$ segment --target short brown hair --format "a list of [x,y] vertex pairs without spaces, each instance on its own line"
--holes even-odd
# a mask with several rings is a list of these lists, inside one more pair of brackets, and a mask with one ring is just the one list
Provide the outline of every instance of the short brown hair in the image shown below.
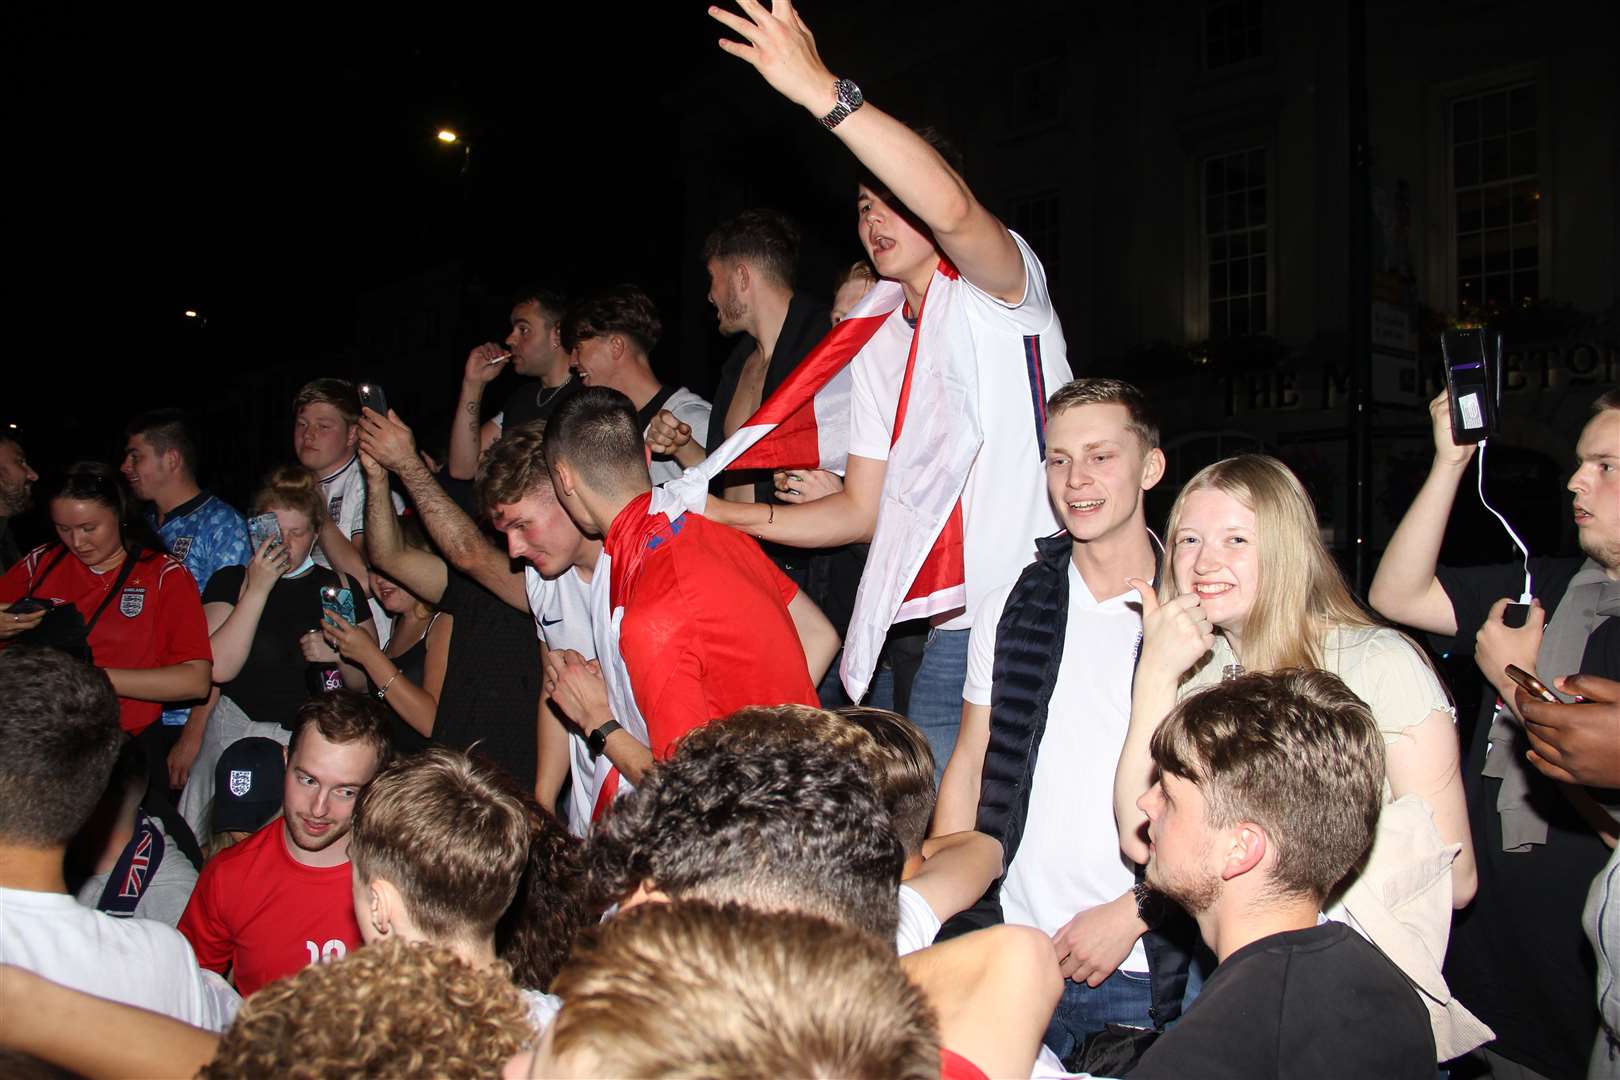
[[1597,415],[1607,410],[1620,410],[1620,388],[1611,388],[1598,396],[1594,401],[1592,407],[1592,415]]
[[[764,913],[737,906],[689,902],[642,905],[615,917],[589,933],[551,989],[565,1000],[549,1035],[554,1058],[572,1058],[602,1075],[623,1077],[702,1076],[720,1080],[763,1076],[900,1078],[904,1080],[937,1080],[940,1066],[937,1020],[919,989],[906,978],[889,943],[815,917],[789,912]],[[625,1017],[636,1017],[633,1037],[626,1037]]]
[[352,425],[358,422],[361,407],[357,390],[352,382],[340,378],[324,377],[307,382],[295,396],[293,404],[295,414],[310,404],[321,403],[331,405],[341,414],[347,424]]
[[362,884],[385,878],[398,888],[411,920],[430,938],[441,941],[490,935],[515,895],[528,851],[531,824],[522,802],[490,768],[471,761],[466,754],[434,746],[381,772],[363,791],[354,809],[350,855],[356,881]]
[[772,209],[748,209],[716,227],[706,237],[703,252],[703,260],[740,260],[749,262],[760,272],[784,288],[791,289],[794,285],[800,249],[800,234],[796,225],[784,215]]
[[336,962],[309,965],[293,975],[269,984],[246,1000],[200,1077],[282,1076],[308,1077],[393,1076],[484,1077],[498,1074],[506,1062],[534,1037],[525,1000],[506,977],[504,965],[475,970],[446,947],[408,943],[395,938],[369,945]]
[[288,747],[289,760],[296,748],[303,731],[312,724],[324,739],[334,744],[346,744],[359,741],[369,743],[376,753],[379,773],[392,760],[393,749],[388,730],[388,712],[384,705],[369,694],[347,689],[340,689],[324,693],[305,702],[296,712]]
[[1265,673],[1252,673],[1211,686],[1180,701],[1152,735],[1151,756],[1160,770],[1198,785],[1205,801],[1207,822],[1218,829],[1249,820],[1262,827],[1277,853],[1274,881],[1280,892],[1325,898],[1368,852],[1382,805],[1385,774],[1385,746],[1369,709],[1336,675],[1316,669],[1294,668]]
[[309,521],[312,530],[318,530],[326,517],[326,503],[317,479],[307,469],[294,465],[283,465],[270,470],[251,503],[251,514],[256,515],[280,509],[303,513]]
[[501,436],[488,449],[479,465],[475,481],[478,500],[485,513],[491,512],[496,505],[515,503],[532,494],[552,494],[553,486],[543,452],[546,420],[542,418],[504,429]]
[[838,715],[871,735],[871,753],[863,759],[871,770],[878,795],[888,805],[896,832],[909,857],[920,854],[934,811],[937,794],[935,779],[936,761],[926,737],[914,722],[899,713],[870,706],[851,706],[837,710]]
[[565,350],[572,352],[581,341],[597,337],[618,334],[631,340],[645,354],[651,352],[661,338],[663,327],[655,304],[645,291],[636,286],[627,284],[596,292],[570,307],[560,324],[560,339]]
[[1047,399],[1047,419],[1075,407],[1094,404],[1120,404],[1127,411],[1127,426],[1140,440],[1144,453],[1160,446],[1160,428],[1148,408],[1145,396],[1136,386],[1118,379],[1097,377],[1086,377],[1072,380],[1061,387]]
[[645,490],[651,486],[642,429],[630,398],[609,387],[591,386],[570,395],[549,419],[544,441],[545,462],[552,467],[565,460],[591,488],[601,492]]

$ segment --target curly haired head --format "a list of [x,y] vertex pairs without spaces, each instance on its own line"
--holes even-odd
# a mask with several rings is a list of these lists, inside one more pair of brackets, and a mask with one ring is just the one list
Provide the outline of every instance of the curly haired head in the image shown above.
[[444,948],[390,940],[368,946],[337,962],[309,966],[288,978],[269,984],[246,1001],[232,1026],[222,1036],[213,1060],[199,1075],[212,1080],[245,1076],[281,1076],[299,1080],[362,1076],[487,1077],[495,1074],[533,1035],[526,1004],[500,965],[478,971]]
[[512,967],[512,980],[521,987],[540,991],[549,986],[566,961],[581,930],[599,920],[603,908],[591,905],[585,895],[586,876],[583,844],[530,796],[523,799],[530,826],[526,861],[515,897],[496,929],[497,954]]
[[634,793],[619,802],[594,830],[587,852],[594,895],[600,900],[621,900],[643,883],[669,896],[741,902],[760,909],[802,911],[862,929],[892,942],[898,921],[898,888],[905,855],[865,765],[840,750],[805,738],[785,738],[779,709],[746,709],[688,733],[668,760],[652,769]]
[[[891,948],[862,933],[813,916],[689,902],[644,905],[613,918],[592,932],[552,988],[565,1002],[548,1033],[541,1065],[566,1065],[572,1074],[625,1077],[699,1076],[719,1080],[763,1076],[934,1079],[940,1068],[936,1017],[918,989],[905,977]],[[634,1037],[626,1038],[626,1017],[634,1017]]]

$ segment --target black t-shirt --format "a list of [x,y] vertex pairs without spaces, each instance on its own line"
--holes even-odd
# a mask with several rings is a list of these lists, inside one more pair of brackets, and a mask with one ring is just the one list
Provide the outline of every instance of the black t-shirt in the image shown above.
[[1427,1010],[1403,974],[1375,948],[1347,926],[1332,921],[1316,927],[1272,935],[1243,947],[1221,962],[1181,1020],[1158,1039],[1129,1074],[1132,1080],[1211,1078],[1265,1080],[1269,1078],[1431,1080],[1437,1073],[1435,1045]]
[[[245,663],[235,679],[220,688],[250,719],[290,727],[298,708],[309,698],[306,674],[309,665],[302,653],[299,639],[308,631],[319,627],[323,614],[320,601],[320,588],[342,584],[338,572],[316,565],[302,577],[277,580],[266,600]],[[247,569],[235,565],[217,570],[203,593],[203,603],[237,603]],[[362,611],[363,598],[356,594],[357,608]]]
[[504,771],[527,792],[534,788],[537,765],[536,719],[540,689],[538,641],[532,617],[508,605],[451,567],[439,608],[455,618],[434,730],[434,742],[465,751],[478,742],[478,752]]
[[[1464,766],[1464,782],[1478,874],[1478,892],[1472,904],[1456,915],[1443,973],[1456,997],[1498,1034],[1490,1049],[1548,1077],[1583,1076],[1599,1022],[1594,1000],[1595,960],[1579,923],[1590,883],[1606,862],[1610,851],[1565,800],[1555,783],[1531,769],[1531,799],[1550,823],[1547,843],[1523,852],[1504,852],[1497,802],[1501,781],[1482,776],[1496,694],[1487,684]],[[1440,568],[1436,573],[1453,606],[1459,631],[1454,638],[1430,637],[1437,649],[1468,657],[1492,604],[1504,597],[1516,600],[1523,589],[1523,568],[1519,563],[1467,568]],[[1588,640],[1580,671],[1620,680],[1620,619],[1607,619]],[[1582,559],[1531,559],[1533,589],[1550,619]]]
[[568,380],[557,387],[546,387],[540,379],[525,378],[506,400],[502,409],[502,431],[527,422],[548,417],[565,401],[581,389],[582,383],[578,377],[570,373]]

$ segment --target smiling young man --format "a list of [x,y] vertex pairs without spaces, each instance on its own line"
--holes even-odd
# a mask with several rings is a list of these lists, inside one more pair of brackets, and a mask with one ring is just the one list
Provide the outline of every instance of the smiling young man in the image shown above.
[[1136,387],[1113,379],[1078,379],[1062,387],[1047,401],[1046,462],[1049,497],[1067,531],[1039,541],[1039,555],[1012,585],[990,592],[975,616],[963,695],[961,735],[946,771],[933,831],[938,836],[975,828],[1002,842],[1008,870],[977,905],[946,925],[946,937],[998,921],[1037,927],[1051,936],[1066,984],[1046,1037],[1046,1044],[1064,1059],[1107,1023],[1153,1028],[1154,986],[1134,895],[1135,873],[1119,852],[1111,795],[1112,778],[1129,723],[1132,673],[1141,631],[1141,611],[1127,578],[1154,579],[1158,556],[1145,520],[1144,495],[1164,474],[1158,429]]
[[662,324],[652,299],[636,286],[619,286],[590,296],[572,306],[562,322],[561,343],[571,354],[583,386],[612,388],[630,399],[635,408],[638,426],[645,439],[655,419],[664,411],[684,430],[687,440],[668,454],[656,446],[649,467],[653,483],[658,485],[679,476],[685,468],[702,459],[712,413],[709,403],[685,387],[664,387],[652,370],[649,355],[662,334]]
[[864,697],[891,624],[926,617],[934,623],[911,693],[909,715],[927,734],[937,762],[947,762],[956,739],[972,618],[986,593],[1014,577],[1055,524],[1042,479],[1042,420],[1048,389],[1071,379],[1063,335],[1038,257],[974,197],[942,139],[927,139],[865,100],[855,82],[835,76],[820,59],[810,32],[791,4],[741,0],[741,16],[713,6],[708,13],[743,40],[722,40],[719,47],[753,65],[772,88],[811,114],[856,156],[864,173],[856,201],[858,234],[882,281],[836,329],[823,348],[847,350],[850,388],[848,454],[841,490],[816,499],[792,471],[782,474],[779,497],[793,506],[708,502],[705,514],[766,541],[805,548],[872,542],[845,642],[842,678],[852,699]]
[[391,756],[386,708],[368,694],[337,690],[302,706],[289,744],[282,815],[205,865],[179,927],[203,967],[223,974],[228,970],[243,996],[310,963],[341,958],[363,941],[354,913],[348,849],[352,814],[359,795]]

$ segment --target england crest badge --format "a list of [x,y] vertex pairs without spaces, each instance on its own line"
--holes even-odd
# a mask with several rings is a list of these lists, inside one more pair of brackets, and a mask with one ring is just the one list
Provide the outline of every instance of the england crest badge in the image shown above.
[[251,770],[234,770],[230,771],[228,785],[230,793],[235,797],[240,798],[248,794],[252,788],[253,775]]
[[140,615],[144,609],[145,588],[137,587],[124,588],[119,600],[119,612],[127,618],[134,618]]
[[184,561],[193,543],[195,538],[191,536],[183,536],[173,539],[170,552],[176,560]]

